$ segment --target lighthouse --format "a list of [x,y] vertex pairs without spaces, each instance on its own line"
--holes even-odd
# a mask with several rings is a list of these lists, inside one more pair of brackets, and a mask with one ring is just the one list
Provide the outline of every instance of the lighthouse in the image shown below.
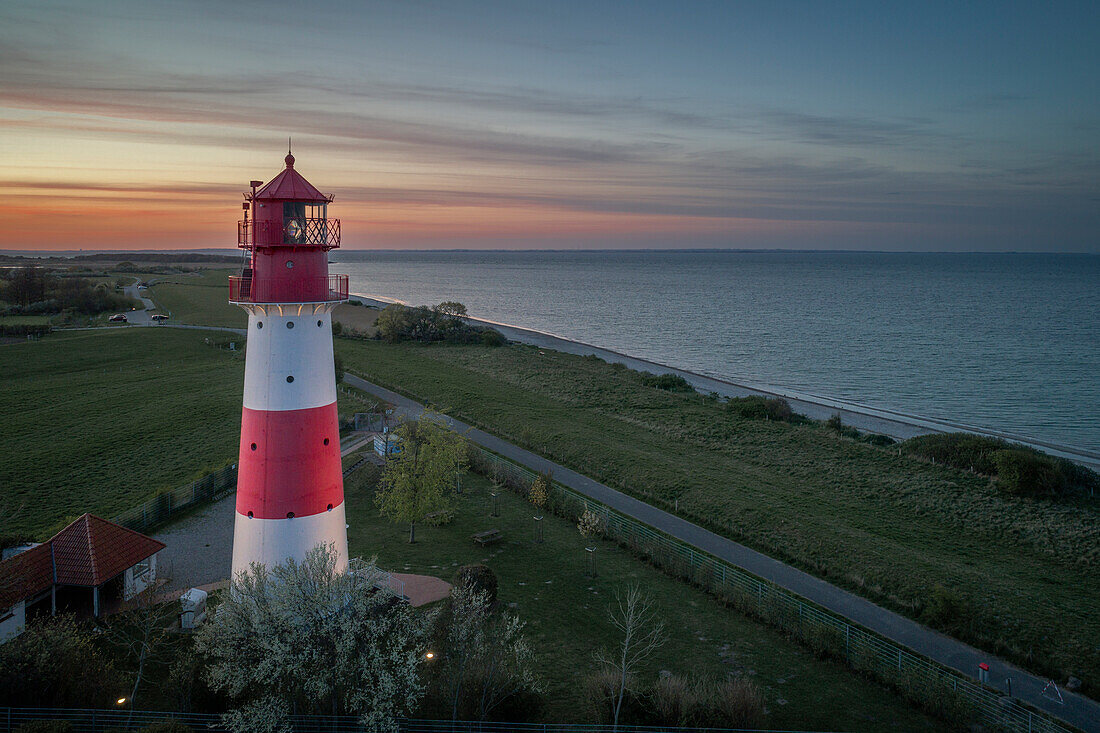
[[233,578],[257,561],[270,568],[291,558],[299,561],[318,544],[332,544],[337,554],[337,571],[346,571],[348,559],[331,323],[332,310],[347,299],[348,276],[328,274],[328,252],[340,245],[339,219],[328,218],[328,207],[334,196],[323,194],[294,169],[295,158],[288,150],[283,171],[261,188],[262,181],[251,181],[251,191],[245,194],[244,219],[238,223],[238,244],[249,256],[239,276],[230,276],[230,301],[249,312],[232,565]]

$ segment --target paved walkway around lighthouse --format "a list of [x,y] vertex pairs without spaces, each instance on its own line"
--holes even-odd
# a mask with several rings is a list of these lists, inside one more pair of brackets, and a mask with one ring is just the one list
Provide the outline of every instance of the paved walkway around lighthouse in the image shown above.
[[[1045,694],[1049,680],[1032,674],[994,656],[951,638],[829,583],[630,496],[458,420],[445,416],[449,425],[476,443],[536,472],[552,471],[555,481],[701,550],[794,592],[811,601],[940,663],[977,679],[979,663],[989,664],[991,685],[1004,691],[1010,678],[1013,697],[1049,713],[1085,731],[1100,733],[1100,703],[1061,689],[1062,703]],[[375,395],[394,405],[400,415],[416,418],[424,411],[424,405],[347,372],[344,382]]]

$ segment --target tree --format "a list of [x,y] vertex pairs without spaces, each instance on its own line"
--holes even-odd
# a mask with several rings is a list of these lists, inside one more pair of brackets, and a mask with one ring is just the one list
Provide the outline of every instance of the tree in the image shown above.
[[405,337],[410,326],[409,309],[405,306],[397,304],[390,304],[383,309],[376,319],[375,324],[381,338],[392,343],[398,342]]
[[336,550],[330,545],[318,545],[299,563],[292,559],[269,570],[257,563],[234,579],[228,595],[196,635],[196,649],[208,659],[207,674],[212,687],[233,697],[239,704],[224,720],[234,731],[289,730],[289,716],[295,712],[323,712],[359,715],[360,723],[370,731],[395,731],[397,718],[411,711],[424,692],[419,672],[431,614],[418,614],[392,594],[381,581],[381,575],[372,561],[345,573],[336,572]]
[[5,299],[25,306],[35,302],[45,300],[48,283],[48,277],[44,270],[34,267],[25,267],[15,270],[12,274],[5,290]]
[[452,301],[445,301],[434,307],[435,312],[454,318],[464,318],[468,316],[467,309],[463,303]]
[[539,692],[542,685],[532,669],[533,652],[523,633],[525,623],[512,613],[493,614],[490,595],[473,583],[459,583],[453,586],[447,620],[440,680],[451,706],[452,719],[458,720],[463,701],[468,697],[480,720],[486,720],[492,711],[519,692]]
[[86,626],[77,623],[71,615],[64,614],[29,623],[22,634],[0,646],[0,704],[14,706],[66,707],[87,708],[106,707],[117,698],[121,684],[115,670],[99,649],[92,634]]
[[617,681],[613,709],[613,725],[617,727],[624,696],[640,665],[652,656],[666,641],[665,625],[657,617],[651,597],[642,593],[638,585],[632,584],[623,592],[616,593],[616,603],[609,607],[609,620],[623,637],[617,647],[610,651],[598,651],[595,660],[614,673]]
[[405,421],[394,431],[400,440],[401,450],[388,459],[380,480],[375,500],[382,514],[396,522],[408,522],[410,526],[409,543],[415,543],[415,524],[429,514],[449,509],[456,474],[465,469],[467,452],[465,441],[444,424],[438,416],[426,412],[418,421]]
[[108,632],[111,641],[135,666],[133,685],[128,699],[132,709],[149,662],[157,659],[163,650],[168,636],[168,627],[176,616],[175,611],[171,604],[159,602],[155,596],[156,586],[150,586],[130,600],[122,612],[111,619]]

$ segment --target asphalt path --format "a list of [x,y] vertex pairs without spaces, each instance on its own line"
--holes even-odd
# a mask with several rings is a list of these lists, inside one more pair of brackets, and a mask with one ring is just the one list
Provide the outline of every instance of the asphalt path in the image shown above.
[[[1049,680],[1032,674],[994,656],[951,638],[820,579],[630,496],[456,419],[444,416],[449,425],[475,442],[537,472],[551,471],[556,481],[703,551],[768,580],[918,653],[976,679],[981,662],[989,665],[991,685],[1005,693],[1010,683],[1013,697],[1049,713],[1085,731],[1100,733],[1100,704],[1080,695],[1059,689],[1063,702],[1057,702],[1052,691],[1045,694]],[[394,405],[399,415],[414,418],[424,412],[424,405],[348,373],[344,382],[375,395]]]

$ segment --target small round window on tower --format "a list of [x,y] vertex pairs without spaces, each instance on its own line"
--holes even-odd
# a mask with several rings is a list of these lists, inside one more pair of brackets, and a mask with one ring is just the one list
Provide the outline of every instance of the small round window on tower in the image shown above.
[[291,383],[294,381],[294,377],[289,375],[288,375],[286,379],[287,383]]
[[326,447],[327,446],[330,444],[330,441],[328,437],[324,438],[323,443]]
[[327,505],[327,511],[331,511],[333,508],[333,503],[332,505],[331,503]]
[[292,321],[288,321],[287,324],[287,328],[289,329],[293,329],[294,327],[294,322]]
[[323,325],[323,321],[322,320],[318,320],[317,322],[317,326],[320,327],[324,326]]
[[288,512],[287,514],[287,518],[290,519],[294,518],[294,512]]
[[257,329],[262,329],[263,327],[263,322],[261,321],[257,321]]
[[293,261],[288,260],[286,263],[286,268],[288,269],[292,269],[294,265]]
[[254,515],[253,511],[249,511],[247,514],[248,518],[250,518],[250,519],[254,517]]
[[254,442],[250,445],[252,451],[258,450],[257,449],[257,444]]

